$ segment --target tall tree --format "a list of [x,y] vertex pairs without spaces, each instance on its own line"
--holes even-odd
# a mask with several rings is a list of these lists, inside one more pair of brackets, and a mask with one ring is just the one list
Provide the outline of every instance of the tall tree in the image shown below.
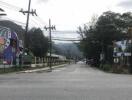
[[[84,25],[84,26],[79,28],[79,32],[81,33],[81,37],[83,38],[81,42],[82,49],[86,57],[93,57],[97,59],[98,59],[102,51],[104,53],[105,57],[105,61],[108,62],[112,63],[112,59],[113,55],[112,50],[113,52],[112,45],[114,40],[120,40],[125,39],[127,35],[126,35],[128,27],[130,27],[132,26],[131,21],[132,23],[132,15],[131,13],[127,13],[121,14],[109,11],[108,11],[106,12],[105,12],[98,18],[96,24],[95,22],[94,26],[92,25]],[[97,49],[98,51],[98,52],[96,51]]]
[[33,52],[34,56],[41,57],[45,56],[48,50],[48,44],[49,46],[48,42],[48,38],[45,37],[42,30],[39,28],[32,28],[28,33],[28,41],[27,39],[29,49]]

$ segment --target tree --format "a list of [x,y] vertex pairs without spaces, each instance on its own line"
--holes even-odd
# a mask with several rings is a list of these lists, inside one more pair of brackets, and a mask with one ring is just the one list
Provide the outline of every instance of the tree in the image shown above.
[[93,27],[89,27],[85,25],[83,29],[80,30],[84,30],[83,33],[84,33],[82,41],[80,42],[80,46],[81,50],[88,61],[88,59],[90,59],[94,60],[94,63],[92,63],[93,65],[99,67],[99,61],[101,49],[100,43],[99,42],[94,35],[95,31],[94,33],[95,29],[94,31]]
[[81,34],[82,40],[80,43],[85,56],[88,58],[95,58],[99,60],[101,52],[102,54],[103,52],[105,58],[105,62],[112,63],[113,57],[113,47],[112,47],[114,39],[115,40],[119,40],[126,39],[127,37],[127,35],[126,35],[128,27],[130,27],[132,26],[131,21],[132,23],[132,14],[130,13],[125,13],[121,14],[109,11],[105,12],[97,19],[97,20],[95,24],[88,25],[84,25],[82,29],[82,27],[79,27],[79,33]]
[[109,51],[113,49],[109,47],[112,47],[114,39],[115,40],[119,40],[123,39],[123,35],[122,31],[123,27],[122,29],[123,26],[120,26],[122,25],[120,24],[125,25],[121,23],[125,23],[121,20],[121,15],[119,13],[115,13],[110,11],[106,12],[104,12],[99,18],[96,24],[95,31],[95,33],[94,33],[96,37],[96,38],[99,42],[102,47],[102,52],[105,56],[104,55],[105,62],[110,63],[112,63],[113,55],[112,56],[112,51]]
[[27,38],[28,36],[27,40],[28,38],[27,42],[29,43],[27,43],[30,50],[33,52],[34,56],[40,57],[44,57],[46,54],[48,50],[49,45],[48,42],[48,38],[45,37],[41,29],[39,28],[32,28],[28,33],[28,34]]

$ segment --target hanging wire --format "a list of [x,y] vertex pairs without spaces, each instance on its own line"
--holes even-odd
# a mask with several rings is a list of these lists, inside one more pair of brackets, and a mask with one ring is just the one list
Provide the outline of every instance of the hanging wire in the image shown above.
[[[38,16],[33,16],[35,17],[31,17],[31,19],[30,23],[31,21],[30,26],[32,23],[32,26],[37,26],[43,28],[43,26],[47,25],[48,24],[44,21],[43,20],[42,18]],[[15,10],[13,11],[19,12],[21,8],[11,4],[1,1],[0,2],[0,6],[10,10]],[[63,30],[64,31],[57,30],[56,31],[52,31],[53,35],[54,33],[57,34],[77,34],[77,31]],[[18,24],[19,24],[23,27],[27,26],[25,24],[25,23],[11,19],[11,18],[6,17],[6,19],[10,20]]]
[[21,8],[11,4],[1,1],[0,2],[0,6],[10,9],[11,9],[15,11],[19,11]]

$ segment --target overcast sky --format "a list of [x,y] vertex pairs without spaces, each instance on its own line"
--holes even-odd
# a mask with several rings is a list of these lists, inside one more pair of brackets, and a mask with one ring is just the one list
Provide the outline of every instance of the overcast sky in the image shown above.
[[[44,24],[48,23],[48,19],[51,18],[52,22],[52,24],[55,24],[58,29],[61,30],[76,30],[78,26],[83,24],[89,22],[92,16],[94,15],[98,15],[98,16],[103,13],[102,12],[110,10],[112,11],[119,12],[123,12],[132,10],[132,0],[32,0],[31,7],[32,8],[37,10],[37,13],[39,17],[31,17],[31,19],[30,21],[32,26],[36,25],[36,23],[40,24],[41,27],[45,25]],[[3,5],[2,1],[12,5],[17,6],[15,9],[15,7],[9,8],[9,7],[5,9],[8,15],[7,17],[13,19],[11,20],[15,20],[25,23],[25,18],[27,17],[18,12],[19,8],[24,8],[26,11],[28,4],[28,0],[0,0],[0,5]]]
[[[132,11],[132,0],[32,0],[31,5],[31,10],[32,8],[37,10],[38,17],[32,16],[30,18],[30,27],[33,26],[41,27],[41,28],[48,24],[48,19],[51,18],[52,22],[52,24],[56,25],[57,30],[71,30],[76,31],[78,26],[82,25],[90,21],[91,17],[95,15],[100,15],[104,12],[110,10],[115,12],[119,12],[121,13],[129,11]],[[19,12],[20,8],[22,8],[25,10],[27,10],[28,2],[28,0],[0,0],[0,6],[5,9],[6,12],[8,16],[7,17],[18,22],[24,26],[26,21],[26,16]],[[12,5],[9,5],[10,4]],[[12,6],[13,5],[15,6]]]

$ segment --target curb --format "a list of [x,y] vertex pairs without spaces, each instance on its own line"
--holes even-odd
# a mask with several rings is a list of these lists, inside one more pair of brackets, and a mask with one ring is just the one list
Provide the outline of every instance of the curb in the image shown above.
[[[50,70],[49,67],[44,67],[46,68],[41,68],[32,70],[20,71],[20,73],[30,73],[42,71]],[[52,66],[52,70],[56,68],[63,67],[66,65],[69,65],[67,64],[62,64],[64,65]]]

